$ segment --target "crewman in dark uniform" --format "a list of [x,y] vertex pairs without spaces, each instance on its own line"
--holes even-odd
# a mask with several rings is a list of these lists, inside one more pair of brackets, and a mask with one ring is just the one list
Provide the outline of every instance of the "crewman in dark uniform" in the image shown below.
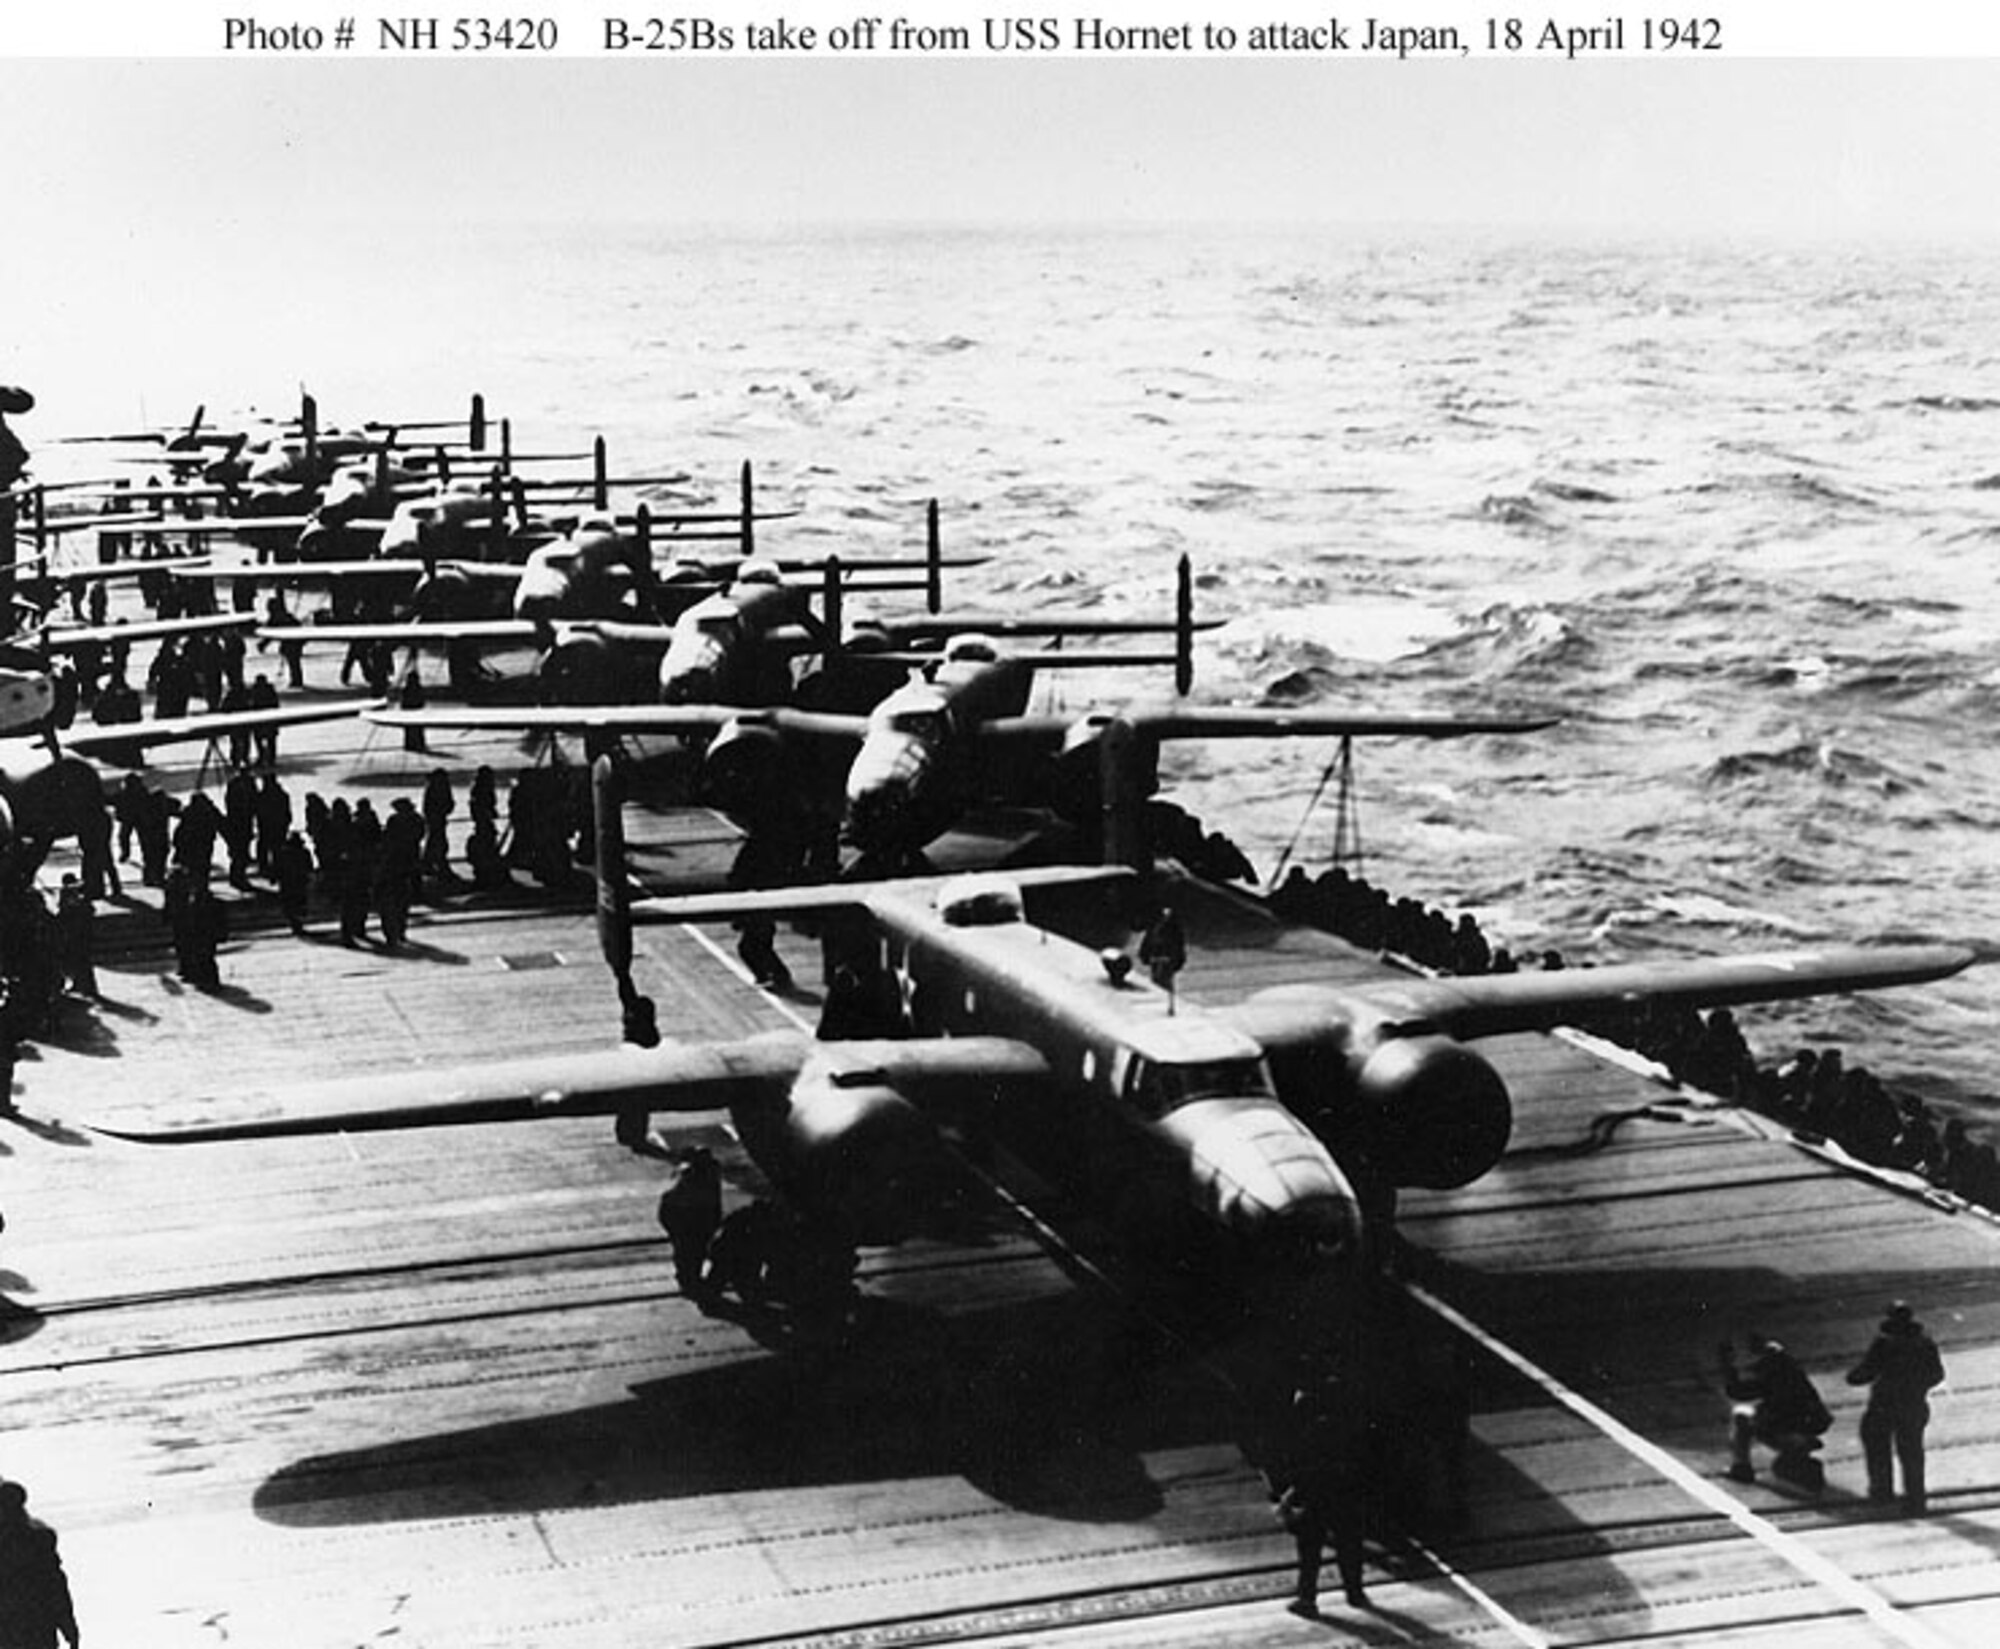
[[1364,1578],[1364,1538],[1368,1517],[1366,1414],[1331,1380],[1302,1385],[1294,1394],[1287,1438],[1265,1473],[1279,1520],[1295,1538],[1298,1566],[1296,1590],[1288,1609],[1304,1618],[1317,1618],[1319,1578],[1326,1546],[1331,1542],[1347,1603],[1356,1608],[1368,1607]]
[[[412,666],[407,671],[400,685],[398,696],[398,707],[406,711],[419,711],[426,706],[426,697],[418,671]],[[428,751],[424,731],[419,727],[408,727],[403,730],[403,745],[406,751],[420,754]]]
[[113,815],[116,828],[116,850],[119,861],[128,863],[132,860],[134,843],[141,839],[146,804],[147,786],[137,773],[126,773],[112,801]]
[[1148,928],[1140,944],[1138,958],[1156,985],[1171,990],[1176,977],[1186,964],[1188,954],[1184,928],[1178,913],[1168,907]]
[[239,764],[225,786],[224,793],[222,833],[228,849],[229,865],[228,878],[231,885],[239,889],[248,888],[250,867],[254,850],[258,794],[256,781],[244,764]]
[[1824,1468],[1814,1457],[1833,1419],[1805,1370],[1778,1341],[1754,1332],[1746,1338],[1753,1360],[1747,1369],[1739,1371],[1727,1341],[1719,1349],[1726,1393],[1732,1401],[1730,1479],[1746,1483],[1756,1480],[1750,1452],[1754,1440],[1774,1450],[1773,1475],[1817,1492],[1824,1487]]
[[80,1643],[73,1601],[54,1531],[26,1511],[27,1493],[19,1483],[0,1481],[0,1645],[7,1649],[54,1649],[59,1639],[73,1649]]
[[339,861],[339,900],[342,943],[359,945],[367,936],[367,925],[383,830],[371,803],[365,798],[351,809],[348,833]]
[[658,1205],[658,1221],[671,1242],[677,1283],[688,1298],[700,1300],[714,1293],[705,1273],[706,1259],[722,1218],[721,1175],[716,1159],[707,1147],[696,1145],[668,1152],[668,1177]]
[[278,850],[274,870],[280,906],[294,935],[304,935],[310,907],[310,891],[316,867],[310,849],[299,831],[290,831]]
[[1869,1400],[1859,1426],[1867,1467],[1869,1500],[1882,1503],[1894,1499],[1893,1459],[1902,1472],[1904,1510],[1910,1515],[1921,1515],[1927,1507],[1924,1436],[1929,1417],[1928,1393],[1945,1379],[1940,1351],[1904,1301],[1892,1302],[1869,1349],[1845,1378],[1850,1385],[1869,1387]]
[[75,994],[94,1001],[99,995],[94,966],[94,908],[77,876],[69,872],[62,877],[55,919],[62,971],[68,988]]
[[[253,739],[251,729],[239,726],[229,731],[229,765],[239,773],[251,766]],[[247,690],[241,683],[224,688],[219,704],[211,706],[222,713],[234,715],[242,714],[250,708]]]
[[424,825],[413,804],[405,797],[397,797],[382,830],[381,847],[376,866],[374,895],[385,941],[392,947],[400,945],[406,936],[410,911],[420,880]]
[[218,955],[227,930],[227,915],[221,902],[205,882],[197,881],[190,886],[183,920],[186,925],[188,958],[183,976],[200,989],[214,989],[220,986]]
[[456,807],[449,775],[443,768],[434,768],[427,777],[422,794],[421,813],[424,825],[422,856],[423,874],[434,884],[444,884],[455,880],[449,864],[448,820]]
[[14,1117],[19,1114],[13,1093],[18,1058],[19,1038],[13,1009],[11,981],[0,973],[0,1117]]
[[293,815],[292,800],[274,771],[267,770],[258,779],[254,810],[255,844],[254,857],[259,874],[268,879],[275,878],[279,854],[291,829]]
[[212,873],[214,844],[219,834],[222,821],[221,812],[205,792],[196,791],[182,809],[173,837],[173,862],[187,869],[190,879],[205,885]]
[[[303,643],[295,640],[286,640],[278,643],[279,652],[286,669],[289,687],[300,690],[305,685],[302,664]],[[267,600],[264,618],[265,626],[272,628],[296,628],[297,620],[288,607],[282,591],[274,591]],[[270,644],[268,640],[259,640],[258,651],[263,652]]]
[[[806,842],[804,834],[788,824],[771,823],[746,835],[728,874],[728,884],[734,889],[755,890],[789,886],[802,879]],[[747,916],[736,921],[738,955],[759,987],[782,994],[791,990],[795,981],[775,946],[776,922],[764,916]]]
[[[243,690],[246,709],[254,711],[268,711],[280,709],[281,703],[277,688],[260,670]],[[279,729],[275,724],[256,728],[251,736],[254,749],[254,765],[266,770],[274,769],[277,764]]]

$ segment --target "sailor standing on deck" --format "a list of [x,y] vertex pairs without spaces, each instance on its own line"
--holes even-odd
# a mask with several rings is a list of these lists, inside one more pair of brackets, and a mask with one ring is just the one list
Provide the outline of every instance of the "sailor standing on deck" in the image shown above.
[[677,1283],[686,1297],[699,1301],[714,1293],[704,1273],[709,1250],[721,1222],[722,1192],[719,1164],[707,1147],[696,1145],[668,1153],[668,1177],[659,1202],[657,1219],[671,1243]]
[[18,1482],[0,1482],[0,1645],[7,1649],[53,1649],[59,1638],[73,1649],[81,1642],[73,1602],[54,1531],[26,1511],[27,1493]]
[[1367,1417],[1355,1394],[1333,1379],[1304,1384],[1294,1392],[1288,1435],[1266,1474],[1277,1517],[1296,1542],[1298,1568],[1295,1594],[1287,1609],[1304,1618],[1317,1618],[1319,1579],[1325,1549],[1331,1543],[1346,1602],[1355,1609],[1369,1606],[1364,1584],[1364,1536],[1368,1521]]
[[1894,1498],[1892,1459],[1901,1466],[1904,1510],[1915,1516],[1926,1510],[1924,1434],[1929,1417],[1928,1392],[1944,1381],[1940,1351],[1904,1301],[1891,1303],[1877,1334],[1861,1361],[1846,1376],[1847,1384],[1870,1387],[1869,1400],[1859,1426],[1867,1467],[1869,1500],[1884,1503]]

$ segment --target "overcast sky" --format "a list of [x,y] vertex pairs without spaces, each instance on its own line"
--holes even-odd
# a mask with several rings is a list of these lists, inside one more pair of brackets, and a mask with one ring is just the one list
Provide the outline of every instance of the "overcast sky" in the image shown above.
[[173,242],[271,241],[415,221],[626,218],[656,222],[1246,220],[1503,224],[1857,234],[1993,235],[2000,227],[2000,63],[1983,59],[1718,59],[1707,62],[1396,62],[743,60],[565,58],[540,62],[0,59],[0,138],[10,162],[9,219],[52,255],[155,229]]

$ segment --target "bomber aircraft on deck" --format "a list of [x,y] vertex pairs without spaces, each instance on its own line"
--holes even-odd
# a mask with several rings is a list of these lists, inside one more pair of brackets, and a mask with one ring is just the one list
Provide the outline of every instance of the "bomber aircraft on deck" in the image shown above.
[[[614,1113],[629,1144],[635,1113],[724,1111],[753,1162],[814,1231],[845,1247],[895,1244],[946,1219],[967,1183],[1004,1152],[1155,1252],[1203,1250],[1244,1263],[1232,1273],[1246,1290],[1332,1289],[1311,1297],[1337,1305],[1396,1186],[1463,1186],[1493,1167],[1510,1137],[1511,1098],[1471,1039],[1552,1026],[1607,1001],[1729,1005],[1937,980],[1968,966],[1970,953],[1949,946],[1851,947],[1526,974],[1275,990],[1228,1008],[1208,1008],[1132,975],[1123,958],[1026,920],[1029,899],[1105,887],[1117,898],[1175,896],[1126,867],[1083,867],[635,900],[625,890],[615,769],[599,763],[600,938],[624,1000],[634,993],[632,925],[798,917],[841,924],[841,953],[876,975],[868,1019],[843,1030],[575,1054],[211,1094],[95,1125],[127,1138],[169,1143]],[[1309,1334],[1337,1326],[1314,1314]]]
[[[903,869],[982,794],[1046,803],[1071,818],[1090,818],[1101,793],[1101,742],[1112,723],[1149,751],[1163,739],[1323,736],[1453,737],[1526,732],[1550,725],[1552,718],[1412,716],[1176,705],[1100,713],[1028,712],[1036,672],[1053,667],[1172,666],[1183,695],[1192,678],[1192,573],[1185,556],[1180,563],[1174,653],[1054,650],[1010,654],[982,635],[954,636],[938,654],[856,653],[860,662],[903,668],[908,678],[863,713],[783,704],[762,708],[725,703],[497,708],[383,708],[366,719],[401,729],[572,732],[598,742],[639,734],[696,735],[710,739],[702,760],[702,794],[753,836],[811,841],[829,811],[865,866]],[[1158,622],[1081,619],[1073,621],[1077,631],[1164,629]],[[1038,620],[1012,625],[1017,632],[1034,633]]]

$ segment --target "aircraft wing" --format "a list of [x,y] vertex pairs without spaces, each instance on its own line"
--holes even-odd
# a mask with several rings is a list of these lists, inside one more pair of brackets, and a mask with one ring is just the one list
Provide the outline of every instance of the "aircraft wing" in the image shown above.
[[[421,577],[443,563],[432,563],[416,558],[385,557],[361,559],[221,562],[206,558],[190,557],[173,569],[175,577],[196,580],[243,580],[255,583],[301,583],[393,575]],[[508,570],[518,578],[518,567]]]
[[1331,991],[1319,986],[1282,987],[1229,1011],[1262,1041],[1286,1041],[1289,1011],[1296,1004],[1298,1037],[1314,1035],[1324,1014],[1311,1006],[1317,1000],[1363,1001],[1382,1012],[1400,1035],[1436,1031],[1460,1040],[1556,1027],[1599,1008],[1656,1003],[1713,1008],[1935,981],[1960,972],[1976,959],[1969,949],[1947,945],[1843,946],[1722,957],[1668,960],[1466,977],[1412,978]]
[[[1259,707],[1191,706],[1083,716],[1048,713],[992,718],[975,729],[979,740],[1056,742],[1122,720],[1141,736],[1159,740],[1209,738],[1301,737],[1409,737],[1444,738],[1534,732],[1556,724],[1560,717],[1512,717],[1339,713]],[[1055,654],[1057,661],[1077,662],[1084,654]]]
[[381,726],[437,730],[598,732],[636,734],[715,730],[732,723],[770,726],[783,733],[860,740],[869,728],[866,717],[799,710],[788,707],[760,708],[709,704],[629,705],[589,706],[470,707],[411,710],[384,708],[366,713],[366,719]]
[[71,728],[59,735],[64,748],[80,754],[114,756],[118,751],[149,747],[153,745],[223,737],[233,732],[298,725],[353,717],[381,700],[357,698],[298,706],[163,718]]
[[1187,706],[1141,712],[1125,717],[1140,734],[1160,739],[1290,736],[1360,736],[1449,738],[1483,734],[1512,734],[1544,730],[1562,720],[1559,716],[1523,717],[1335,713],[1262,707]]
[[[1037,616],[993,611],[960,610],[952,612],[891,618],[871,617],[855,621],[855,633],[879,635],[899,643],[945,638],[961,633],[997,636],[1139,635],[1167,633],[1177,628],[1173,622],[1074,615]],[[1186,627],[1196,632],[1221,628],[1227,621],[1220,619],[1191,619]],[[940,565],[981,564],[986,558],[946,559]],[[841,559],[842,571],[869,564]]]
[[146,1143],[186,1143],[613,1114],[634,1105],[654,1111],[711,1111],[787,1090],[810,1058],[826,1063],[848,1078],[882,1079],[922,1105],[987,1090],[995,1083],[1047,1081],[1047,1064],[1034,1049],[1002,1037],[973,1037],[829,1043],[785,1031],[731,1043],[694,1043],[532,1056],[499,1062],[282,1084],[276,1087],[150,1103],[87,1120],[96,1132]]
[[672,733],[713,730],[745,712],[721,706],[604,705],[600,706],[529,706],[505,707],[445,706],[421,709],[381,708],[365,713],[365,719],[379,726],[439,731]]
[[205,556],[182,555],[143,560],[132,560],[87,564],[48,570],[43,576],[62,583],[86,583],[175,571],[180,568],[212,565]]
[[65,651],[84,645],[153,639],[174,635],[254,629],[258,621],[253,613],[192,616],[187,618],[147,620],[99,626],[52,627],[40,633],[36,644],[50,651]]
[[257,632],[260,639],[283,643],[386,641],[401,645],[460,640],[536,641],[546,632],[528,620],[495,619],[451,621],[415,621],[384,623],[260,625]]
[[[634,925],[733,920],[750,915],[780,920],[840,911],[864,911],[878,915],[889,907],[932,906],[940,891],[977,878],[954,875],[919,877],[881,881],[837,882],[762,889],[735,889],[713,893],[670,896],[631,900],[626,913]],[[1130,882],[1138,874],[1126,865],[1056,865],[1012,868],[992,876],[1024,890],[1055,886],[1103,885]]]
[[300,531],[314,523],[314,517],[302,515],[242,516],[196,516],[158,515],[146,511],[82,516],[60,516],[48,518],[39,529],[43,536],[59,536],[78,531],[109,530],[182,536],[233,537],[253,532]]

